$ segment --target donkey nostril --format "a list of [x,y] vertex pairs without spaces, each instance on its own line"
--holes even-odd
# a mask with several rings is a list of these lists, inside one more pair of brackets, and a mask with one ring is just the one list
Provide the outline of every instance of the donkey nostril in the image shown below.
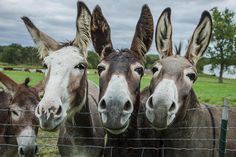
[[38,146],[36,144],[35,150],[35,154],[37,154],[38,150]]
[[131,102],[129,100],[125,103],[124,108],[125,111],[130,111],[132,107]]
[[36,110],[37,115],[40,115],[39,106],[38,107],[37,105]]
[[148,100],[148,107],[152,109],[154,108],[153,105],[153,99],[152,101],[153,97],[150,97]]
[[176,107],[176,105],[174,101],[169,109],[169,112],[174,111]]
[[106,103],[104,99],[100,102],[99,107],[101,110],[105,110],[106,108]]
[[22,147],[20,147],[19,151],[20,155],[24,155],[24,151]]
[[59,108],[58,108],[56,113],[54,114],[56,115],[60,115],[62,111],[62,107],[60,105]]

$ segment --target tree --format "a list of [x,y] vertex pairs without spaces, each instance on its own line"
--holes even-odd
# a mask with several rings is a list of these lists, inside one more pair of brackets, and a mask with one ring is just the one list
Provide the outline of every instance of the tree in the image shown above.
[[233,21],[234,16],[234,12],[229,10],[230,9],[226,9],[222,12],[219,11],[217,7],[216,7],[212,9],[211,10],[213,23],[212,38],[211,42],[207,55],[209,55],[211,59],[212,69],[214,69],[219,65],[220,69],[219,76],[219,83],[223,83],[223,72],[229,70],[229,66],[232,65],[236,65],[236,60],[235,62],[236,54],[236,25]]
[[88,68],[91,69],[97,69],[97,65],[99,64],[99,56],[97,55],[98,54],[92,51],[88,51],[88,55],[87,59],[88,63]]

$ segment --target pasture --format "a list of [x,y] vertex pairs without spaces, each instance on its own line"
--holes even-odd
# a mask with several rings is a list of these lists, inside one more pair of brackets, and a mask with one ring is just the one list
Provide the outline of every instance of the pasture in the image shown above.
[[[227,96],[230,100],[231,105],[236,105],[236,80],[229,79],[225,79],[224,83],[222,84],[217,83],[217,78],[213,76],[204,75],[200,75],[198,79],[195,83],[194,85],[194,89],[201,103],[205,103],[214,105],[218,105],[218,106],[223,104],[223,98]],[[56,147],[57,139],[58,132],[54,133],[51,133],[40,130],[39,133],[38,138],[38,142],[39,146],[42,145],[51,145],[53,146],[45,147],[40,147],[39,152],[39,156],[42,157],[55,157],[59,156],[58,151]],[[43,74],[37,73],[32,73],[16,71],[4,71],[5,75],[6,74],[20,84],[26,77],[30,77],[31,79],[30,85],[33,85],[42,80],[43,76]],[[98,84],[98,76],[95,72],[94,70],[89,70],[88,78]],[[148,86],[151,78],[151,75],[145,75],[142,80],[141,85],[142,90],[144,87]]]

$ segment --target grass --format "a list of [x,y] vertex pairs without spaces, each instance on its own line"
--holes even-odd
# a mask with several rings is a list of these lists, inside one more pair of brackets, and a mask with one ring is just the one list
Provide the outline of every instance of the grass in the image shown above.
[[[222,105],[223,104],[223,100],[224,96],[229,98],[232,105],[236,105],[236,80],[230,79],[225,79],[223,84],[221,84],[217,83],[218,79],[216,77],[205,75],[200,75],[193,87],[197,95],[200,102],[203,103],[218,105]],[[31,80],[30,85],[34,85],[38,83],[43,78],[43,74],[37,73],[33,73],[14,71],[4,71],[4,74],[5,73],[17,82],[22,83],[26,77],[30,77],[32,81]],[[49,144],[56,145],[57,141],[56,138],[41,138],[44,137],[57,137],[59,132],[55,132],[51,133],[40,130],[38,136],[38,144]],[[59,156],[58,149],[53,147],[40,147],[39,152],[39,157],[57,157]],[[98,76],[94,70],[89,70],[88,79],[98,84]],[[141,89],[149,85],[150,79],[151,81],[151,76],[147,75],[145,75],[142,80],[141,85]]]
[[[222,105],[223,101],[223,98],[226,97],[230,99],[231,103],[232,104],[236,105],[236,80],[232,79],[224,79],[224,83],[222,84],[217,83],[218,79],[217,77],[206,75],[200,75],[198,79],[193,86],[194,89],[200,101],[200,102],[205,103],[216,105]],[[38,83],[39,81],[43,79],[43,74],[37,73],[32,73],[17,71],[4,71],[7,75],[19,83],[22,83],[26,77],[30,77],[31,79],[30,85],[34,85]],[[89,70],[88,79],[98,84],[99,81],[98,76],[95,71],[96,70]],[[141,85],[141,89],[149,85],[150,79],[151,81],[151,76],[149,75],[145,75],[142,80]]]
[[23,68],[38,69],[42,69],[42,66],[38,65],[34,65],[20,64],[16,64],[18,65],[11,64],[0,62],[0,68],[8,67],[17,68]]

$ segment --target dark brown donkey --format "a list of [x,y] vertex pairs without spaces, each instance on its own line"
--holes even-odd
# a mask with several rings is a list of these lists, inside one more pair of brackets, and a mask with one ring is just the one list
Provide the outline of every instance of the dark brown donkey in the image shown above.
[[[178,51],[176,55],[173,55],[172,48],[172,37],[171,14],[171,10],[168,8],[164,10],[159,19],[156,28],[156,46],[160,56],[160,60],[156,62],[152,70],[153,74],[149,89],[150,95],[146,103],[146,116],[150,123],[156,130],[159,136],[157,137],[162,139],[163,147],[164,150],[162,156],[169,157],[214,157],[218,156],[218,144],[219,130],[221,115],[221,109],[200,104],[192,88],[193,83],[197,80],[196,64],[207,48],[211,37],[212,27],[211,15],[206,10],[202,13],[200,21],[193,34],[189,43],[186,54],[182,57]],[[232,109],[229,116],[229,126],[236,126],[236,111]],[[236,143],[232,141],[227,141],[227,149],[236,149]],[[236,139],[236,134],[235,130],[229,130],[227,138]],[[236,156],[236,152],[231,151],[227,151],[226,156],[231,157]]]
[[65,44],[60,44],[53,39],[42,32],[26,17],[22,18],[33,39],[39,49],[39,53],[44,59],[44,64],[48,70],[45,81],[45,93],[37,108],[35,113],[39,120],[41,129],[53,131],[60,127],[60,135],[58,143],[60,154],[64,157],[74,157],[76,156],[91,157],[101,156],[103,143],[103,130],[97,109],[98,89],[95,85],[87,80],[87,49],[90,39],[90,32],[91,14],[86,5],[82,2],[77,2],[78,11],[76,25],[76,36],[73,41]]
[[42,90],[40,84],[34,87],[28,87],[29,79],[26,79],[23,84],[18,84],[4,74],[0,72],[0,82],[9,90],[10,94],[4,91],[0,91],[0,150],[1,156],[6,157],[34,157],[37,151],[36,138],[38,130],[38,121],[34,113],[34,111],[39,101],[38,93]]
[[[144,5],[139,19],[130,49],[116,50],[112,46],[110,27],[102,13],[101,7],[96,6],[92,14],[91,31],[93,45],[101,60],[100,64],[98,66],[98,71],[100,78],[100,83],[99,81],[100,88],[98,109],[101,114],[103,126],[107,131],[107,138],[105,143],[106,147],[104,156],[111,156],[116,157],[127,156],[131,157],[141,155],[140,150],[134,150],[128,147],[138,147],[138,141],[130,140],[129,138],[137,138],[137,119],[140,102],[140,81],[144,72],[144,65],[145,55],[148,51],[151,45],[153,36],[153,18],[148,6]],[[122,147],[121,150],[117,148]]]

